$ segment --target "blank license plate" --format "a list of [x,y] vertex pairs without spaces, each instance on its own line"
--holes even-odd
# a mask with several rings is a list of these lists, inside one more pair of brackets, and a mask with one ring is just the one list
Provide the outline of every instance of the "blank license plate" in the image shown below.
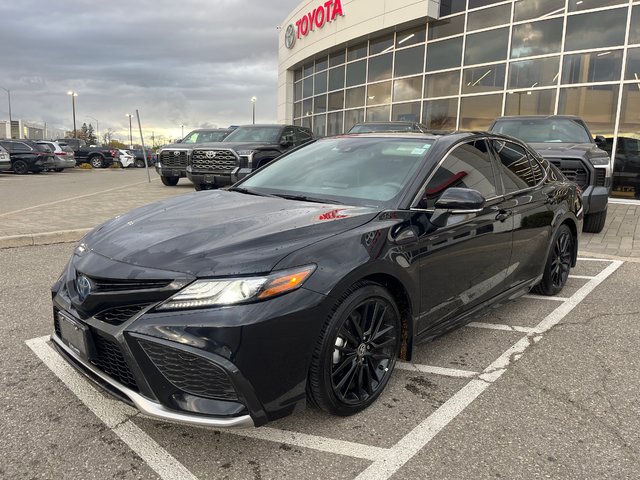
[[89,337],[90,333],[87,327],[62,314],[58,313],[61,336],[62,340],[75,352],[82,357],[86,359],[90,359],[90,341]]

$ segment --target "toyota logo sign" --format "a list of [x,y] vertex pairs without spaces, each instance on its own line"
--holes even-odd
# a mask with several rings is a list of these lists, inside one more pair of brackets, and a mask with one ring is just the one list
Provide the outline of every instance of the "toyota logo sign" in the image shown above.
[[290,24],[287,28],[285,35],[285,45],[288,49],[292,49],[295,45],[296,41],[296,30],[293,24]]

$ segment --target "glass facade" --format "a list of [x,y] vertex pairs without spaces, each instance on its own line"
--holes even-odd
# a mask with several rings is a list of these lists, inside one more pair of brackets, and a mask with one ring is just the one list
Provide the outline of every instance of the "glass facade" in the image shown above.
[[585,119],[594,134],[605,136],[609,151],[616,147],[613,196],[640,198],[640,168],[633,172],[633,165],[640,164],[638,149],[640,142],[640,0],[442,0],[440,20],[377,36],[330,51],[294,69],[294,123],[312,128],[317,135],[334,135],[347,131],[358,121],[418,120],[433,129],[475,130],[488,128],[495,117],[502,115],[566,114],[578,115]]

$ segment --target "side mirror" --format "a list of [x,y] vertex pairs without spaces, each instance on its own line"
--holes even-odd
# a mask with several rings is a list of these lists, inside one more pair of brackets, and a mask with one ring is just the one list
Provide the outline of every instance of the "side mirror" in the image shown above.
[[177,143],[182,143],[182,139],[180,139],[175,142]]
[[287,148],[291,146],[291,143],[287,138],[283,137],[280,141],[280,146],[284,148]]
[[606,139],[605,137],[601,135],[597,135],[595,138],[595,143],[598,145],[602,145],[606,143]]
[[486,200],[478,191],[472,189],[451,187],[445,191],[435,204],[435,209],[431,217],[430,222],[437,227],[442,227],[446,226],[448,218],[452,215],[457,214],[467,214],[480,212],[484,207]]

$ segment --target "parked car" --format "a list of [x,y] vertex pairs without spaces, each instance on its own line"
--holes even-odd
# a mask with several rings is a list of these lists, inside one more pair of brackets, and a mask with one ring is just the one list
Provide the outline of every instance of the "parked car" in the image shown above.
[[401,121],[390,121],[386,122],[369,122],[357,123],[349,130],[349,134],[375,133],[386,132],[408,132],[431,133],[433,132],[425,125],[417,122]]
[[[143,168],[146,166],[143,151],[142,149],[134,149],[129,151],[134,157],[134,166],[137,168]],[[151,166],[155,165],[155,161],[153,153],[150,149],[146,149],[147,165]]]
[[76,164],[74,151],[68,146],[61,146],[58,142],[52,141],[38,141],[37,144],[48,147],[55,157],[54,163],[51,170],[58,172],[61,172],[65,169],[70,168],[74,168]]
[[118,149],[118,153],[119,155],[118,160],[123,168],[127,168],[133,166],[134,166],[135,158],[133,154],[129,151],[128,150]]
[[9,153],[5,148],[0,145],[0,171],[6,171],[11,170],[11,162]]
[[156,172],[160,175],[162,183],[167,186],[174,186],[178,184],[179,179],[186,177],[186,170],[188,161],[192,148],[202,143],[213,142],[223,142],[231,130],[229,129],[198,129],[191,132],[185,137],[177,143],[165,146],[158,150],[157,155]]
[[512,136],[526,142],[545,158],[560,169],[563,174],[581,188],[585,211],[584,232],[599,233],[604,228],[607,212],[608,200],[612,184],[611,179],[610,156],[597,146],[604,144],[604,137],[593,137],[586,124],[580,117],[557,115],[555,116],[522,116],[497,118],[489,131]]
[[226,137],[223,143],[215,143],[199,145],[193,148],[188,162],[187,175],[197,191],[216,188],[223,186],[229,186],[288,151],[313,140],[314,136],[312,130],[308,128],[290,125],[247,125],[238,127]]
[[2,139],[0,143],[10,154],[11,164],[11,170],[17,174],[27,174],[28,172],[39,173],[46,169],[53,168],[55,160],[53,155],[47,147],[41,146],[31,140],[21,139]]
[[583,204],[577,187],[519,140],[485,133],[459,133],[450,135],[396,134],[346,136],[322,139],[285,154],[228,189],[197,193],[157,202],[107,222],[85,236],[52,289],[54,333],[52,339],[60,354],[89,378],[154,418],[215,427],[258,425],[297,412],[308,401],[335,415],[350,415],[363,410],[377,400],[393,372],[397,357],[410,361],[414,344],[434,338],[486,312],[492,306],[534,290],[550,296],[561,291],[576,261]]
[[61,145],[66,145],[71,147],[74,151],[76,162],[79,165],[83,163],[88,163],[94,168],[104,168],[109,167],[115,162],[119,160],[119,153],[118,149],[109,147],[87,146],[85,141],[81,139],[71,139],[61,139],[55,140]]
[[[629,137],[618,137],[617,147],[614,158],[613,179],[613,189],[622,189],[626,188],[633,189],[634,197],[640,200],[640,139]],[[613,138],[609,137],[605,141],[602,147],[610,157],[612,154]]]

